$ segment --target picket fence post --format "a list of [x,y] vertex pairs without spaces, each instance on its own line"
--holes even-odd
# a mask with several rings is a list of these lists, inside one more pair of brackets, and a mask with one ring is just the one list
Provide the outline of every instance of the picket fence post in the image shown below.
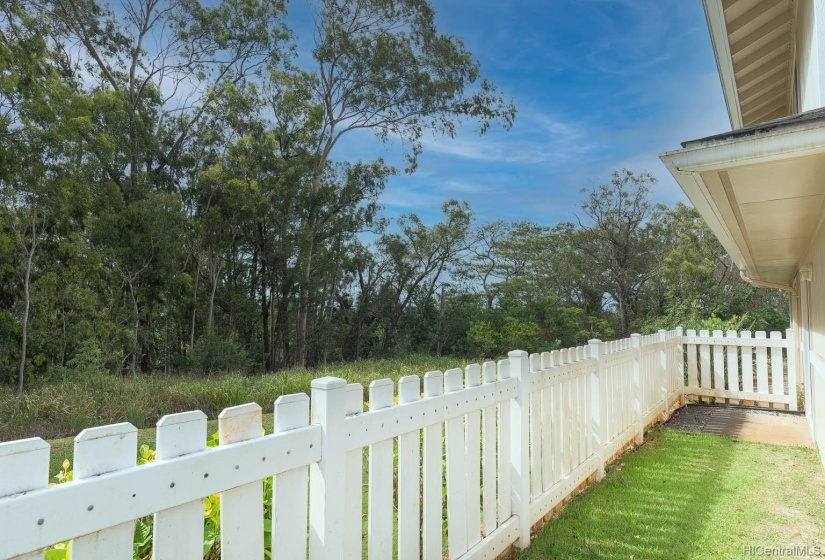
[[660,376],[660,390],[662,401],[662,421],[665,421],[669,419],[669,415],[668,394],[669,390],[667,364],[667,349],[666,345],[667,337],[667,330],[658,330],[658,341],[661,345],[660,353]]
[[529,545],[531,524],[530,505],[529,440],[529,389],[527,382],[529,367],[529,356],[526,351],[517,350],[509,352],[510,376],[518,380],[516,398],[511,400],[510,409],[510,430],[511,492],[512,512],[519,517],[519,538],[516,544],[519,548],[524,549]]
[[310,559],[315,560],[341,560],[343,556],[343,532],[346,503],[345,485],[340,482],[345,471],[346,435],[344,429],[347,406],[347,382],[343,379],[332,377],[324,377],[311,381],[311,422],[322,427],[321,460],[310,467]]
[[644,432],[645,424],[644,419],[643,394],[643,381],[641,373],[641,334],[635,333],[631,335],[631,345],[635,350],[634,354],[633,375],[634,405],[635,418],[638,424],[635,443],[640,446],[644,440]]
[[606,439],[606,432],[602,417],[602,406],[604,402],[602,395],[600,364],[602,342],[598,339],[592,339],[588,341],[590,349],[590,358],[596,361],[595,367],[591,377],[591,392],[590,396],[591,402],[591,435],[593,451],[597,459],[598,467],[596,473],[596,482],[600,481],[604,477],[605,469],[605,464],[603,450],[603,445]]

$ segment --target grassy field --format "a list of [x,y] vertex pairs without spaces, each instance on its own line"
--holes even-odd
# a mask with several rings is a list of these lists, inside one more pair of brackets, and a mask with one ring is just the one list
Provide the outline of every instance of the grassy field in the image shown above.
[[814,450],[733,441],[724,437],[657,430],[641,448],[620,460],[604,480],[570,503],[561,515],[543,528],[530,547],[519,556],[520,560],[582,559],[663,560],[737,559],[761,556],[755,548],[749,555],[747,546],[819,546],[825,556],[825,473]]
[[286,370],[266,375],[223,374],[206,377],[166,377],[158,375],[118,378],[111,376],[97,376],[46,383],[32,387],[18,400],[11,386],[0,386],[0,442],[36,436],[51,440],[73,436],[84,428],[127,421],[139,428],[151,428],[165,414],[201,409],[212,420],[225,408],[249,402],[258,402],[266,413],[271,413],[274,401],[279,395],[310,391],[310,382],[316,377],[335,376],[368,386],[370,381],[381,378],[397,379],[406,375],[423,375],[426,371],[463,367],[467,362],[461,359],[409,356],[402,359],[390,360],[366,360],[311,370]]

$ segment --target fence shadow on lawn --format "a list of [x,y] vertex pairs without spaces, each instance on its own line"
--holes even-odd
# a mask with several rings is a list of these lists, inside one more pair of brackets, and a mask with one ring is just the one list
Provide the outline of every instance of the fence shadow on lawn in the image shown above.
[[546,525],[539,533],[531,545],[519,558],[524,559],[575,559],[579,558],[668,560],[695,558],[697,543],[701,542],[714,505],[727,492],[721,480],[733,461],[735,448],[732,443],[721,438],[699,434],[678,434],[657,430],[641,448],[617,461],[603,481],[572,502],[559,517]]

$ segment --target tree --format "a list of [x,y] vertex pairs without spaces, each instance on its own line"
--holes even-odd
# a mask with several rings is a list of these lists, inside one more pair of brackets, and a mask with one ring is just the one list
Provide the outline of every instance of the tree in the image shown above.
[[[483,134],[494,121],[509,129],[515,116],[515,107],[489,82],[481,77],[479,65],[456,37],[438,33],[434,23],[434,11],[427,0],[321,0],[316,17],[314,57],[318,64],[316,77],[312,82],[312,104],[321,111],[313,149],[314,163],[311,183],[313,195],[319,192],[328,161],[335,146],[344,135],[355,130],[370,130],[383,141],[400,139],[406,149],[408,171],[412,172],[422,148],[421,137],[426,132],[454,136],[458,124],[465,119],[476,120]],[[306,366],[308,316],[315,244],[315,232],[318,216],[311,211],[307,216],[301,254],[303,266],[297,322],[297,357],[299,365]]]
[[400,232],[386,234],[377,242],[386,271],[379,295],[383,305],[383,351],[388,352],[391,348],[402,316],[413,301],[431,301],[443,276],[458,257],[470,244],[469,236],[472,214],[467,204],[452,200],[441,206],[445,221],[428,228],[415,214],[403,216],[398,221]]
[[581,191],[589,194],[581,206],[585,219],[578,219],[581,230],[573,237],[573,244],[580,253],[589,257],[609,278],[608,290],[618,310],[620,335],[624,337],[629,336],[638,298],[645,285],[655,275],[656,263],[652,258],[653,238],[649,222],[653,208],[647,197],[651,187],[657,180],[649,173],[636,174],[626,169],[613,172],[610,183]]

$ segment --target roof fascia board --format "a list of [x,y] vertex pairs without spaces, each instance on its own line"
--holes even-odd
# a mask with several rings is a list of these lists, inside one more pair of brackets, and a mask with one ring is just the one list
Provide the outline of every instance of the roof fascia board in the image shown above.
[[704,8],[722,86],[731,125],[733,129],[743,128],[742,118],[735,78],[723,7],[721,0],[703,0]]
[[770,135],[730,140],[722,140],[706,145],[694,146],[661,154],[660,157],[672,172],[699,172],[724,170],[748,164],[776,161],[793,157],[801,157],[825,152],[825,126],[820,125]]

